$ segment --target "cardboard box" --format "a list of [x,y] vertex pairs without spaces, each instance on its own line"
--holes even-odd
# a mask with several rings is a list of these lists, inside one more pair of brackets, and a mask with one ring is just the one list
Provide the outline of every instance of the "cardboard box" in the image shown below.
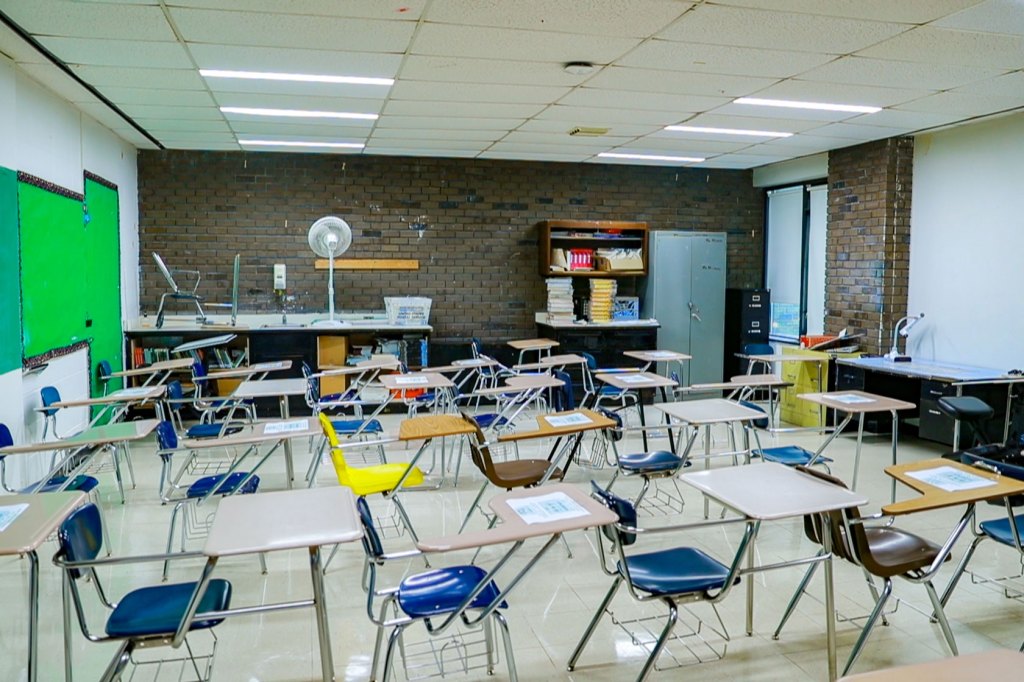
[[596,269],[602,271],[638,271],[643,270],[643,258],[638,254],[633,255],[597,255],[594,259]]

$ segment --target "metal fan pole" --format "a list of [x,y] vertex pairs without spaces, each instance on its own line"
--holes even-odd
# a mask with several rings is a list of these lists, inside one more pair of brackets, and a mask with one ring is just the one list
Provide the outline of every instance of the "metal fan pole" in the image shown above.
[[333,324],[335,320],[335,301],[334,278],[334,258],[332,254],[329,259],[329,280],[328,285],[329,307],[329,322]]

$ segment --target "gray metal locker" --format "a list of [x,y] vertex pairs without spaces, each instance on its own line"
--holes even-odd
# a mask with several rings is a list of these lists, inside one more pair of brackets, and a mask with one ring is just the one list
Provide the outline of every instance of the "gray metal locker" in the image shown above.
[[645,281],[641,316],[656,318],[661,325],[658,334],[658,348],[690,354],[694,358],[685,365],[684,385],[722,381],[726,275],[726,234],[710,233],[659,230],[649,233],[649,274]]

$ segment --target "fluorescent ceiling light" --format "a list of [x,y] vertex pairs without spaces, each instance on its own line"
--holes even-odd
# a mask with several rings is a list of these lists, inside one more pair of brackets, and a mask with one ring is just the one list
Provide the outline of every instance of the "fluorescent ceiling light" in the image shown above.
[[383,85],[390,86],[394,84],[394,79],[386,78],[300,74],[207,69],[200,69],[199,72],[203,77],[282,81],[369,85]]
[[379,114],[364,113],[320,111],[240,107],[220,107],[221,113],[264,116],[307,118],[325,118],[367,120],[373,121],[379,118]]
[[768,137],[781,138],[790,137],[794,133],[767,131],[724,128],[678,125],[669,125],[664,128],[666,131],[732,135],[743,136]]
[[818,110],[869,114],[879,112],[882,107],[825,103],[769,99],[742,97],[734,100],[734,103],[787,108]]
[[319,142],[311,141],[260,140],[245,140],[239,139],[239,144],[245,146],[269,146],[292,147],[313,147],[340,148],[361,149],[365,147],[364,143]]
[[698,163],[706,160],[702,157],[670,156],[626,153],[602,152],[597,155],[598,157],[609,158],[648,160]]

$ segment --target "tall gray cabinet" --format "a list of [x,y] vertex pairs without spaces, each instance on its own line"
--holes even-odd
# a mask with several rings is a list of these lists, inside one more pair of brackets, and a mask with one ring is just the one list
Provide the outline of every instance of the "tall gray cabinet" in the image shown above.
[[726,276],[726,234],[714,233],[657,230],[649,233],[649,273],[643,286],[642,317],[655,317],[659,321],[658,348],[690,354],[693,359],[684,365],[686,376],[681,378],[686,385],[722,381]]

